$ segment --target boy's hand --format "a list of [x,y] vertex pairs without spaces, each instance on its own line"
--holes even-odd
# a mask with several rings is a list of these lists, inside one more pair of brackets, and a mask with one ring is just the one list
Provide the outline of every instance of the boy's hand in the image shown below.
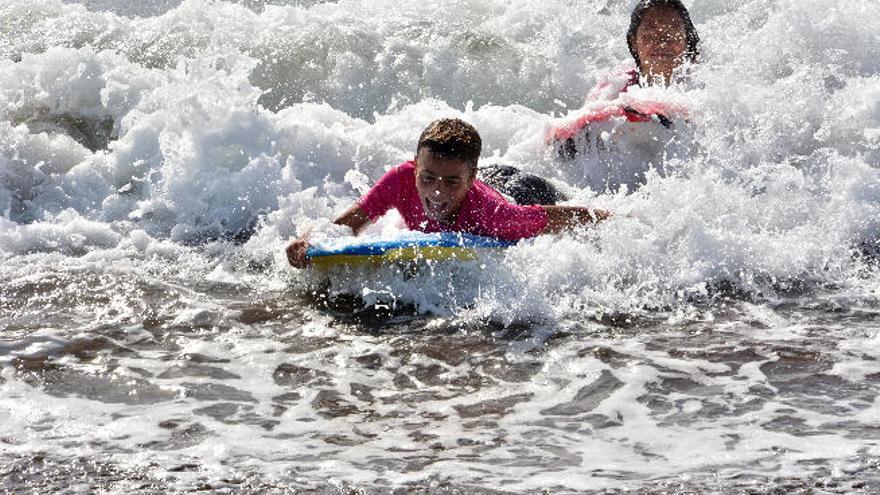
[[542,207],[547,214],[548,219],[547,224],[542,233],[558,233],[564,230],[584,227],[588,227],[606,220],[613,215],[605,210],[576,206],[552,206],[544,205]]
[[594,221],[594,223],[598,223],[606,220],[612,216],[611,213],[605,210],[598,209],[589,210]]
[[291,242],[286,249],[286,252],[289,263],[296,268],[304,268],[310,265],[310,261],[307,255],[307,250],[309,246],[307,237],[303,237]]

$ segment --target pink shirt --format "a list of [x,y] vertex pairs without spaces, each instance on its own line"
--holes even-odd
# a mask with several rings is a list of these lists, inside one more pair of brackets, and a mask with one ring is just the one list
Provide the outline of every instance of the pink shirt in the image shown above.
[[425,213],[416,188],[415,165],[414,161],[408,161],[388,171],[379,180],[357,203],[365,211],[371,221],[375,221],[393,207],[400,213],[409,229],[430,233],[446,231],[461,232],[507,240],[516,240],[538,235],[544,230],[548,220],[546,211],[538,205],[522,206],[510,203],[496,191],[481,181],[475,180],[473,185],[464,198],[456,222],[452,225],[446,225],[428,218]]

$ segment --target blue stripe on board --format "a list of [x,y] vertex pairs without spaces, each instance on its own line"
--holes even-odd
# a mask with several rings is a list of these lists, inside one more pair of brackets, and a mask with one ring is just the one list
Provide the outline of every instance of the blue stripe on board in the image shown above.
[[436,234],[426,234],[417,238],[387,241],[359,242],[336,248],[328,249],[310,246],[307,252],[307,257],[315,257],[339,255],[380,255],[391,249],[422,247],[450,247],[473,248],[500,248],[515,245],[516,241],[506,241],[493,238],[460,233],[445,232]]

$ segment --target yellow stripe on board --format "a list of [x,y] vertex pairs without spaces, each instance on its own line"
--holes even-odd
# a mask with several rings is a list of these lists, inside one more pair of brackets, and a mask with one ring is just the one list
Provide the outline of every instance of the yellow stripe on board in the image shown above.
[[311,259],[313,266],[320,267],[328,267],[346,265],[378,264],[401,261],[435,261],[458,260],[473,260],[478,256],[474,248],[450,247],[413,247],[392,248],[382,254],[372,255],[340,255],[320,256]]

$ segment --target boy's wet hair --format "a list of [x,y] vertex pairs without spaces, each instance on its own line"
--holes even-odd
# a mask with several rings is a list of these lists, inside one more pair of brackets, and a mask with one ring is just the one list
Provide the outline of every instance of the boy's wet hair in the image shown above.
[[667,8],[676,11],[682,19],[685,27],[687,47],[685,53],[688,57],[690,61],[695,61],[699,53],[698,46],[700,39],[687,9],[680,0],[640,0],[634,9],[632,13],[630,26],[627,35],[627,41],[630,52],[636,63],[637,67],[641,68],[640,61],[635,44],[636,35],[639,27],[644,17],[649,10],[656,8]]
[[465,161],[469,166],[472,173],[476,174],[478,161],[481,151],[481,137],[473,126],[459,119],[441,119],[433,122],[423,131],[419,138],[416,153],[425,148],[435,155],[447,159],[459,159]]

